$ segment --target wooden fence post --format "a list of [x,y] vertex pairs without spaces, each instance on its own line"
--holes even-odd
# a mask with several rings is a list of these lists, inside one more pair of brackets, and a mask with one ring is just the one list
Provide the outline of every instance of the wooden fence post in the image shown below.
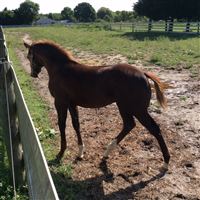
[[168,30],[168,20],[165,20],[165,32],[169,31]]
[[0,35],[0,57],[1,61],[3,61],[5,57],[5,56],[4,53],[5,55],[4,46],[4,41]]
[[132,24],[132,32],[134,32],[134,21]]
[[7,53],[5,47],[5,38],[3,32],[2,27],[0,27],[0,60],[3,61],[7,60]]
[[20,136],[18,126],[17,112],[15,95],[14,90],[13,79],[13,75],[10,68],[10,64],[9,62],[5,62],[4,66],[5,72],[5,77],[7,85],[6,84],[7,90],[8,102],[7,102],[9,107],[10,125],[12,142],[13,158],[14,166],[15,178],[16,186],[20,186],[24,184],[25,178],[24,164],[23,160],[22,147],[20,140]]
[[188,21],[187,20],[185,32],[190,32],[190,22]]
[[200,21],[198,21],[197,24],[197,34],[200,34]]
[[152,19],[149,19],[148,24],[148,31],[149,33],[152,29]]
[[173,32],[174,21],[173,17],[169,22],[168,32]]

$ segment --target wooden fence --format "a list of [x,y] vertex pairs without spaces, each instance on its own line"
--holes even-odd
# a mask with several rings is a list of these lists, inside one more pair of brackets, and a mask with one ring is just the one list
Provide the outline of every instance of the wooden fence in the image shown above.
[[168,21],[166,22],[162,21],[158,22],[152,21],[151,20],[148,22],[143,22],[125,23],[108,23],[107,25],[107,29],[114,30],[124,31],[129,32],[151,32],[149,31],[156,32],[166,32],[183,33],[187,33],[200,34],[200,22],[186,22],[188,23],[180,22],[176,22]]
[[10,165],[13,173],[13,185],[15,191],[15,185],[20,185],[23,181],[26,173],[28,185],[29,195],[30,199],[41,200],[39,199],[57,200],[58,196],[43,152],[34,126],[25,102],[14,70],[9,60],[8,53],[5,43],[5,39],[2,28],[0,30],[0,99],[0,108],[0,112],[4,114],[3,116],[1,113],[0,117],[4,116],[3,117],[4,123],[3,127]]

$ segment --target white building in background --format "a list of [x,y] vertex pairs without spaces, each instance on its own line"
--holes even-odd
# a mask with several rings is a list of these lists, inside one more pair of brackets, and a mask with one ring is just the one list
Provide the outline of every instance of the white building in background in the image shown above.
[[47,25],[54,24],[57,22],[54,20],[50,19],[46,17],[42,18],[41,18],[34,23],[36,25]]

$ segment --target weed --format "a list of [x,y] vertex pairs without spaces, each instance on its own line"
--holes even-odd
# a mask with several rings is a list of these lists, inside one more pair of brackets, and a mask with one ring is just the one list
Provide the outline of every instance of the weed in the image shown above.
[[59,174],[66,178],[70,178],[72,175],[72,168],[71,164],[63,165],[63,164],[53,169],[54,171],[54,173]]
[[55,132],[55,130],[51,128],[47,128],[43,130],[43,129],[39,127],[39,128],[36,129],[39,137],[40,141],[44,141],[46,139],[54,139],[55,137],[56,130]]
[[187,97],[185,96],[181,96],[180,99],[182,101],[186,101],[187,99]]

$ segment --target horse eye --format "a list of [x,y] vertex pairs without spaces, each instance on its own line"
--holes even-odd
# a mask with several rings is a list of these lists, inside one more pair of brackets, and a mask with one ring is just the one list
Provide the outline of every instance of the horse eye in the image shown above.
[[31,58],[33,58],[33,56],[30,52],[29,50],[27,57],[30,61]]

